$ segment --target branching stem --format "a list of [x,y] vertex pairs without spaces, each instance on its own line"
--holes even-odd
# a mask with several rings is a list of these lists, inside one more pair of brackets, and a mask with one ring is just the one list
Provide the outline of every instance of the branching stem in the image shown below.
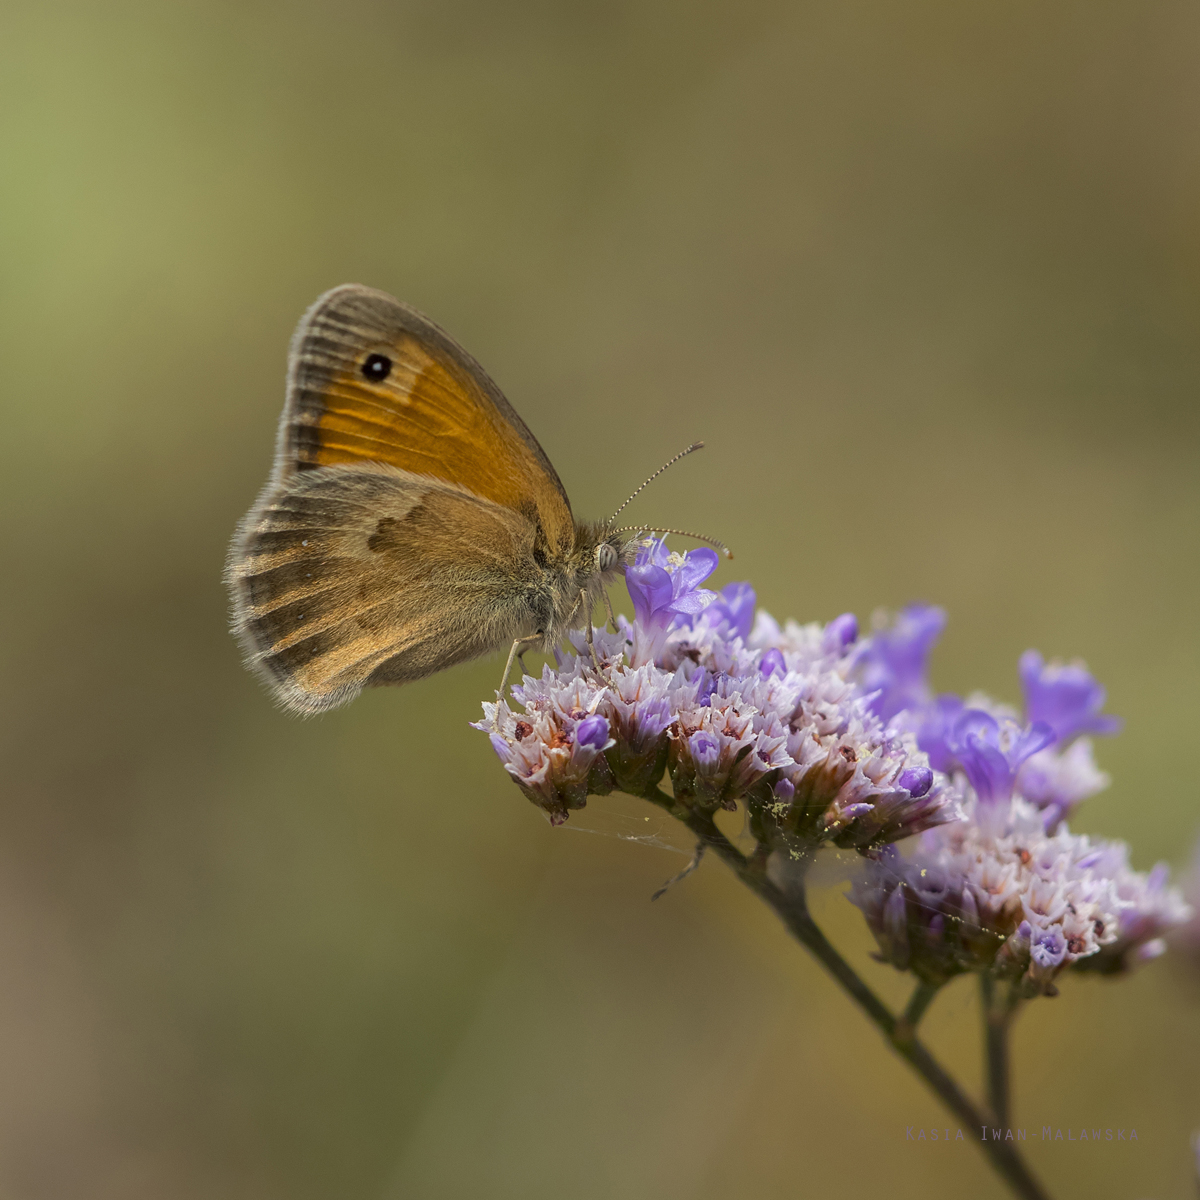
[[[878,1028],[897,1053],[919,1074],[947,1107],[970,1130],[980,1130],[983,1150],[994,1168],[1021,1200],[1050,1200],[1012,1144],[990,1138],[992,1114],[977,1107],[916,1037],[915,1024],[909,1015],[917,1004],[916,993],[904,1018],[897,1018],[850,966],[816,924],[809,913],[803,884],[784,890],[769,879],[761,856],[746,857],[719,830],[711,815],[686,807],[655,786],[645,797],[680,820],[753,891],[776,912],[795,939],[811,952]],[[916,1015],[918,1020],[932,996],[922,998]]]
[[911,996],[902,1018],[903,1022],[912,1030],[914,1035],[916,1030],[928,1007],[940,989],[940,985],[919,981],[916,986]]
[[980,974],[981,1005],[984,1025],[985,1071],[988,1100],[998,1124],[1003,1128],[1007,1128],[1010,1115],[1010,1081],[1008,1037],[1015,1006],[1011,993],[1005,996],[998,995],[997,983],[990,974]]

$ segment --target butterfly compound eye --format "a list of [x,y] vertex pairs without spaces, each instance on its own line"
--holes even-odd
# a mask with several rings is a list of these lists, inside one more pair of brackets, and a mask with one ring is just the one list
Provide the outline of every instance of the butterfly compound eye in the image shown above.
[[362,375],[367,379],[374,382],[380,382],[386,379],[391,372],[393,364],[391,359],[385,355],[377,353],[372,353],[364,361],[361,368]]
[[608,572],[617,566],[617,552],[609,543],[602,543],[596,548],[595,557],[598,570]]

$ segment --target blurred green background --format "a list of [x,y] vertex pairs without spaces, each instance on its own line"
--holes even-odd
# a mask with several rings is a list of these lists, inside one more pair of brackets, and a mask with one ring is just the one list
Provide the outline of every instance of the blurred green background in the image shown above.
[[[5,1200],[631,1198],[1002,1196],[974,1146],[906,1144],[905,1126],[946,1126],[940,1109],[760,906],[715,862],[653,906],[649,894],[684,862],[676,852],[601,835],[631,829],[685,847],[659,817],[615,799],[553,831],[505,778],[484,738],[468,728],[499,669],[491,659],[307,722],[281,715],[240,665],[219,579],[227,538],[267,475],[293,323],[322,289],[351,279],[389,290],[433,315],[485,364],[541,439],[582,515],[603,516],[667,456],[698,437],[711,447],[656,482],[630,515],[715,532],[737,551],[717,582],[749,577],[772,613],[814,619],[928,598],[951,611],[934,682],[1015,699],[1019,652],[1086,657],[1128,725],[1099,755],[1115,781],[1075,826],[1132,840],[1136,865],[1185,864],[1200,823],[1196,770],[1200,481],[1200,12],[1193,3],[624,2],[19,3],[0,10],[0,372],[4,397],[0,705],[0,1194]],[[1137,1144],[1027,1148],[1057,1198],[1191,1196],[1187,1135],[1200,1124],[1200,983],[1180,963],[1160,962],[1128,981],[1068,981],[1060,999],[1035,1003],[1017,1027],[1016,1108],[1021,1124],[1136,1126]],[[961,982],[931,1010],[933,1047],[977,1085],[975,998]],[[862,923],[831,882],[818,906],[834,937],[893,1000],[904,980],[869,961]]]

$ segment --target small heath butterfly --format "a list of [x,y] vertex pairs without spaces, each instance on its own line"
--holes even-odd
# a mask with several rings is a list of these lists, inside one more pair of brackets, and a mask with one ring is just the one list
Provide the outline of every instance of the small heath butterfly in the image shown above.
[[613,528],[612,523],[575,520],[564,488],[541,446],[484,370],[434,322],[383,292],[350,283],[323,294],[301,319],[291,343],[287,387],[271,478],[233,537],[225,574],[232,601],[234,627],[249,665],[264,678],[281,704],[297,713],[317,713],[348,702],[367,686],[405,683],[511,644],[505,680],[515,655],[535,646],[549,651],[569,628],[585,625],[590,643],[592,609],[607,585],[632,562],[647,527]]

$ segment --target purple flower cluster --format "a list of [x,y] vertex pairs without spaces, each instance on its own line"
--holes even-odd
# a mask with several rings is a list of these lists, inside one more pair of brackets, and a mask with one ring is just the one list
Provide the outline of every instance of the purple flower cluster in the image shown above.
[[[1035,651],[1027,652],[1019,662],[1025,709],[1020,714],[982,695],[932,697],[923,679],[932,642],[927,631],[941,620],[938,610],[908,609],[892,627],[881,630],[858,650],[860,681],[870,681],[875,706],[900,692],[918,700],[892,714],[893,722],[912,729],[934,768],[947,774],[962,787],[965,820],[923,833],[906,859],[894,851],[874,858],[851,893],[877,939],[882,958],[935,984],[963,971],[989,970],[1016,981],[1027,994],[1053,993],[1055,976],[1067,965],[1114,974],[1161,952],[1163,934],[1186,921],[1191,912],[1176,889],[1168,887],[1165,864],[1145,876],[1129,868],[1127,846],[1071,834],[1065,820],[1083,799],[1102,789],[1109,780],[1095,765],[1088,733],[1109,735],[1119,728],[1119,720],[1101,712],[1106,694],[1082,665],[1047,664]],[[895,681],[887,677],[887,663],[898,663]]]
[[507,769],[531,798],[541,801],[555,823],[561,823],[568,809],[583,807],[588,794],[606,794],[613,790],[614,782],[604,752],[615,746],[608,716],[596,711],[604,693],[578,671],[556,682],[554,687],[544,686],[544,681],[527,680],[527,702],[521,715],[490,705],[492,719],[475,727],[488,729],[493,747]]
[[[826,624],[780,624],[757,607],[753,588],[741,582],[714,593],[702,587],[718,563],[712,550],[671,553],[660,540],[648,539],[626,576],[636,615],[614,631],[594,630],[597,670],[582,633],[571,635],[572,649],[512,690],[512,700],[485,704],[481,728],[523,792],[558,824],[592,794],[654,795],[668,772],[675,804],[700,813],[744,807],[752,833],[772,864],[805,861],[823,843],[859,851],[867,861],[850,897],[861,908],[885,960],[934,984],[966,971],[989,971],[1014,981],[1024,994],[1053,993],[1055,976],[1069,966],[1116,973],[1160,951],[1163,935],[1192,915],[1161,866],[1145,876],[1130,869],[1125,845],[1071,834],[1065,821],[1081,801],[1106,786],[1087,735],[1113,734],[1120,722],[1102,712],[1106,693],[1081,664],[1047,664],[1031,650],[1019,662],[1025,704],[1020,712],[982,696],[933,695],[926,680],[929,655],[946,621],[940,609],[913,605],[863,638],[849,613]],[[911,838],[909,855],[894,844]]]
[[913,856],[872,861],[851,895],[870,925],[885,960],[937,984],[960,972],[985,969],[1023,984],[1030,994],[1049,991],[1060,968],[1116,948],[1124,903],[1112,874],[1112,855],[1124,852],[1119,844],[1094,843],[1063,828],[1047,836],[1036,809],[1016,797],[1010,804],[1007,820],[1000,830],[976,821],[977,801],[967,796],[967,819],[946,829],[947,836],[936,840],[922,837]]
[[[957,793],[930,765],[912,730],[888,727],[853,677],[858,629],[853,616],[822,625],[780,627],[756,606],[753,588],[733,583],[717,594],[701,587],[718,563],[708,549],[673,555],[659,540],[649,540],[626,574],[636,619],[621,619],[618,632],[593,631],[600,670],[596,672],[581,634],[572,634],[574,654],[561,654],[556,666],[512,689],[513,702],[486,703],[481,723],[515,782],[557,823],[589,795],[615,789],[645,796],[669,773],[676,802],[705,812],[745,805],[759,839],[793,856],[825,842],[866,851],[959,817]],[[580,748],[580,731],[587,719],[605,721],[607,744]]]
[[1168,885],[1169,873],[1166,863],[1159,863],[1146,875],[1129,868],[1127,846],[1121,842],[1102,843],[1092,868],[1112,881],[1116,896],[1117,925],[1113,941],[1103,946],[1095,956],[1083,958],[1077,963],[1078,969],[1110,974],[1122,973],[1137,964],[1159,956],[1167,950],[1164,934],[1187,924],[1193,912],[1178,890]]

